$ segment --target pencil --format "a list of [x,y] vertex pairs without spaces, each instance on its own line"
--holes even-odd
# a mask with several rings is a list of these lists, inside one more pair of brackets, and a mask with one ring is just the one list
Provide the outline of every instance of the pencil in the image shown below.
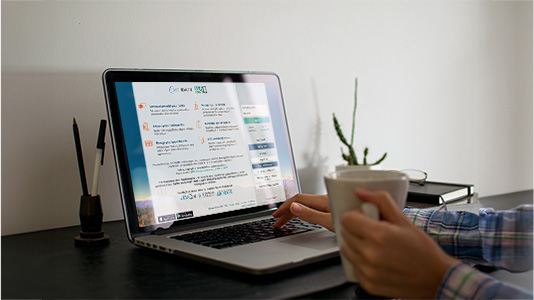
[[73,118],[73,130],[76,149],[78,164],[83,195],[86,196],[89,194],[88,189],[86,177],[83,157],[81,143],[78,126],[75,118]]

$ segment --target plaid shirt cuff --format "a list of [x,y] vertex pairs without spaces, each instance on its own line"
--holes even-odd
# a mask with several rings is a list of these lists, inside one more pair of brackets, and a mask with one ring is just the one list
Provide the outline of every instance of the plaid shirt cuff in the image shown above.
[[460,263],[460,264],[455,265],[448,270],[443,278],[437,293],[436,299],[473,299],[477,293],[484,284],[494,280],[486,275],[483,274],[465,264]]
[[489,275],[480,272],[472,268],[465,264],[461,263],[450,268],[444,276],[436,295],[435,299],[533,299],[534,295],[531,291],[506,283],[501,282],[497,280]]

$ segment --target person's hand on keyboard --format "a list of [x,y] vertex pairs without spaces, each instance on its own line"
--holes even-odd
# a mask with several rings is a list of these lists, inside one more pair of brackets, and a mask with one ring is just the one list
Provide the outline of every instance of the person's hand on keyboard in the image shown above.
[[280,228],[296,217],[308,222],[320,225],[334,232],[334,228],[327,195],[298,194],[284,203],[273,213],[273,217],[278,218],[278,219],[274,224],[274,226]]

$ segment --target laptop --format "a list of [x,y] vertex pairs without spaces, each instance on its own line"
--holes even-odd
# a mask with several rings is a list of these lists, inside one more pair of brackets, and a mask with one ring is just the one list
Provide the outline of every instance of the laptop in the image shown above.
[[296,219],[281,229],[274,229],[272,214],[280,204],[300,192],[283,102],[279,78],[275,73],[252,72],[122,69],[107,69],[103,74],[103,83],[124,216],[129,240],[138,246],[176,255],[251,274],[268,274],[337,256],[339,252],[334,234],[317,225]]

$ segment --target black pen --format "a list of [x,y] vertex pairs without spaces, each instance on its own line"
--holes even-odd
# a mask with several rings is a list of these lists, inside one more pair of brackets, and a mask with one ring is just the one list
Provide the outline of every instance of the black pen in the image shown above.
[[106,120],[101,120],[100,125],[96,148],[97,148],[95,160],[95,164],[94,171],[92,191],[91,195],[96,196],[98,192],[98,184],[99,178],[100,168],[103,164],[104,160],[105,136],[106,126]]
[[79,131],[76,120],[77,119],[73,118],[73,130],[76,149],[78,164],[83,195],[86,196],[88,195],[88,189],[85,171],[83,156]]

